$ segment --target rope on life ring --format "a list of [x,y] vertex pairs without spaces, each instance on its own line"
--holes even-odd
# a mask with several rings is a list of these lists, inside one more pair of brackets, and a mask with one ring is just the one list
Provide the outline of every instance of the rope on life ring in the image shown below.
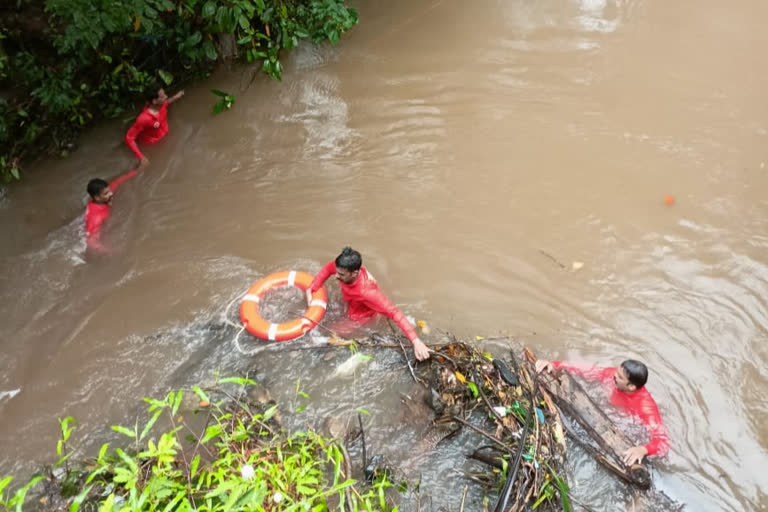
[[304,272],[291,270],[271,274],[253,284],[243,297],[240,306],[240,318],[246,330],[253,335],[264,340],[275,341],[285,341],[295,339],[305,334],[321,322],[326,310],[328,298],[325,288],[321,287],[313,293],[308,309],[296,319],[281,323],[269,322],[259,314],[259,304],[268,291],[285,286],[294,286],[304,291],[310,289],[314,276]]

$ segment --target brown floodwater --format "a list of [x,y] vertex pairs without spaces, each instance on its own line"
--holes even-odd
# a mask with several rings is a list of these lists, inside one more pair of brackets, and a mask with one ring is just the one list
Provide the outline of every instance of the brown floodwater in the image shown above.
[[[651,370],[649,385],[670,431],[672,453],[654,465],[655,485],[693,510],[768,510],[768,262],[768,167],[768,70],[761,55],[768,46],[768,3],[763,1],[537,0],[360,2],[361,23],[336,47],[302,47],[287,56],[283,83],[272,82],[248,69],[225,66],[204,82],[186,88],[186,97],[170,108],[170,135],[147,151],[151,167],[119,189],[104,238],[114,253],[99,260],[86,259],[82,237],[86,182],[93,177],[111,178],[135,163],[122,141],[125,125],[105,122],[82,138],[81,147],[66,160],[38,162],[0,201],[0,473],[22,473],[55,456],[56,418],[73,414],[81,424],[75,436],[83,452],[117,438],[104,433],[104,425],[133,422],[142,397],[210,377],[214,371],[253,367],[283,403],[296,406],[296,382],[313,397],[307,420],[361,408],[371,411],[372,450],[409,453],[412,414],[394,414],[409,386],[404,366],[375,359],[349,378],[329,371],[349,354],[325,361],[325,354],[249,355],[254,340],[223,335],[206,327],[221,320],[226,305],[260,276],[289,267],[315,272],[347,243],[360,250],[379,283],[406,314],[464,335],[513,335],[543,356],[614,364],[629,356],[644,360]],[[421,492],[444,496],[455,507],[464,484],[447,461],[427,470],[416,459],[412,469],[426,474]],[[573,494],[606,511],[609,479],[583,461]],[[238,97],[231,111],[212,117],[213,87]]]

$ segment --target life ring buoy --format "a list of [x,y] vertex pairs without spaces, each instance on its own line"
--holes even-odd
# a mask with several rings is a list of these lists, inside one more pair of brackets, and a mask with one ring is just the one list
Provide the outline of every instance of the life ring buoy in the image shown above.
[[303,315],[296,319],[282,323],[269,322],[259,314],[259,304],[268,291],[284,286],[294,286],[304,291],[310,288],[314,276],[304,272],[291,270],[271,274],[253,284],[242,299],[240,307],[240,318],[247,331],[261,339],[273,341],[285,341],[297,338],[305,334],[319,323],[324,316],[327,306],[327,292],[323,286],[312,294],[312,299],[308,308]]

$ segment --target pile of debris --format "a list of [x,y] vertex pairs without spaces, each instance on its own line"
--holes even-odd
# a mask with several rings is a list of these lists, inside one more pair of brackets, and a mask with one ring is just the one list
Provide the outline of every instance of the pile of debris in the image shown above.
[[535,506],[539,511],[569,509],[568,487],[564,475],[566,445],[564,428],[554,402],[541,384],[530,361],[519,361],[511,353],[508,362],[481,352],[469,344],[458,341],[437,347],[429,365],[422,365],[423,370],[413,376],[429,388],[429,403],[436,415],[435,427],[451,435],[463,428],[471,429],[486,441],[468,456],[487,465],[487,472],[464,475],[469,479],[489,487],[497,487],[502,479],[504,483],[494,511],[519,510]]

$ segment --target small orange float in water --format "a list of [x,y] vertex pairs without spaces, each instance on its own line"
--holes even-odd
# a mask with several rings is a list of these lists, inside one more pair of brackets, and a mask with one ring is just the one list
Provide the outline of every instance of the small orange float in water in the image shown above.
[[666,195],[664,199],[664,200],[666,204],[671,206],[672,205],[675,203],[675,198],[671,195]]

